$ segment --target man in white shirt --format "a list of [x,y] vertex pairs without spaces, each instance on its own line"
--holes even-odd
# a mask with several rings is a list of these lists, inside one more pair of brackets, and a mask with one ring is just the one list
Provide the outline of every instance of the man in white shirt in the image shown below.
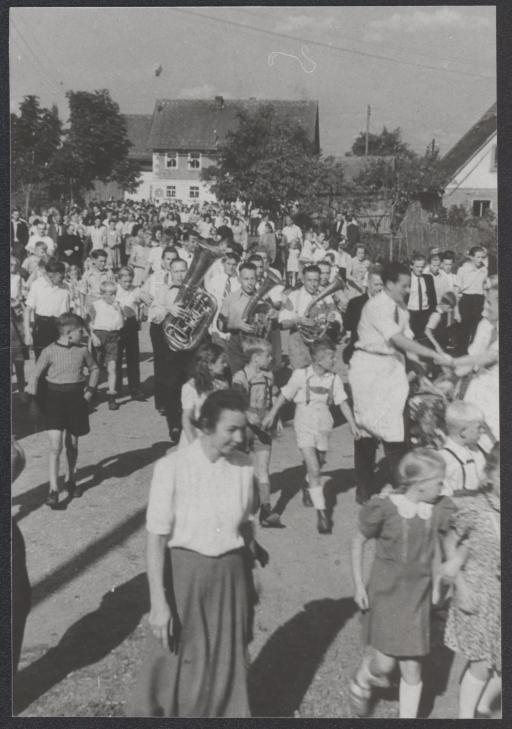
[[222,259],[222,271],[218,272],[205,283],[205,288],[217,301],[218,308],[209,330],[212,336],[213,341],[222,346],[225,342],[230,337],[229,333],[220,331],[217,325],[218,318],[224,299],[232,293],[240,289],[241,285],[237,275],[237,268],[239,261],[238,256],[234,253],[228,251]]
[[43,241],[46,245],[49,256],[53,256],[56,249],[56,245],[54,241],[47,233],[47,224],[43,222],[39,222],[36,227],[36,231],[30,237],[26,246],[26,250],[30,253],[34,253],[36,243]]
[[183,233],[182,241],[182,245],[177,248],[179,256],[186,263],[188,268],[190,267],[194,254],[198,244],[199,236],[198,232],[193,231]]
[[266,226],[267,224],[271,226],[272,232],[274,232],[274,225],[270,218],[268,213],[264,213],[263,217],[258,225],[257,230],[257,234],[260,238],[266,231]]
[[[303,286],[289,293],[287,301],[279,313],[278,319],[281,330],[289,330],[288,347],[288,354],[292,370],[311,364],[311,357],[307,346],[300,332],[301,327],[305,328],[314,326],[315,322],[305,316],[306,310],[318,293],[320,282],[320,269],[315,264],[304,267],[303,276]],[[325,297],[324,304],[330,309],[326,320],[333,322],[338,321],[341,325],[341,316],[337,310],[332,297]]]
[[101,219],[98,215],[94,221],[94,226],[89,226],[88,231],[89,236],[92,242],[92,250],[101,249],[106,249],[107,245],[107,231],[106,226],[102,224]]

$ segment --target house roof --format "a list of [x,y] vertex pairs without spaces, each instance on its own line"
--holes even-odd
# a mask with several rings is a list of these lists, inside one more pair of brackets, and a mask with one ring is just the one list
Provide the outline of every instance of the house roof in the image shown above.
[[457,173],[474,155],[487,141],[497,130],[497,105],[495,102],[486,112],[447,153],[441,160],[441,168],[445,173],[448,180],[452,179]]
[[129,158],[152,158],[152,150],[148,145],[148,138],[151,127],[152,115],[134,114],[129,115],[124,115],[128,138],[132,144],[128,153]]
[[235,129],[238,123],[237,114],[241,111],[254,109],[263,104],[272,104],[279,117],[292,119],[300,124],[306,131],[310,140],[318,146],[318,102],[305,100],[294,101],[284,100],[225,100],[219,99],[197,100],[173,99],[160,99],[156,100],[148,142],[151,149],[162,149],[183,150],[198,149],[214,150],[217,143],[225,140],[228,131]]

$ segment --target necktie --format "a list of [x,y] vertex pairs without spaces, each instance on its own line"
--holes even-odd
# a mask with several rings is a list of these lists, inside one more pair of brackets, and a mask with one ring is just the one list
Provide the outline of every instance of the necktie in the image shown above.
[[231,292],[231,280],[229,276],[228,275],[227,280],[225,286],[223,297],[224,300]]
[[417,275],[418,291],[418,305],[420,312],[422,309],[422,292],[421,277]]

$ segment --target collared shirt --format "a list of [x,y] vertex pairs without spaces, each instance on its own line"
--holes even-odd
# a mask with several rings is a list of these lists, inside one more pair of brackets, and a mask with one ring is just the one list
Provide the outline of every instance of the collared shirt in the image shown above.
[[100,298],[93,303],[90,308],[91,322],[91,328],[94,330],[99,330],[112,332],[120,330],[123,326],[124,321],[123,316],[118,306],[106,302],[104,299]]
[[194,253],[189,252],[188,250],[182,247],[178,247],[177,250],[178,250],[179,258],[187,263],[187,268],[189,268],[191,263]]
[[214,318],[210,327],[210,332],[214,332],[224,339],[229,337],[229,334],[219,331],[217,322],[221,307],[224,299],[232,293],[240,290],[241,285],[237,276],[229,277],[230,283],[230,290],[227,289],[228,275],[223,271],[218,273],[207,282],[205,280],[205,287],[208,292],[213,295],[217,302],[218,308]]
[[302,231],[300,227],[294,224],[290,225],[291,226],[286,226],[282,229],[282,233],[283,237],[288,244],[293,241],[296,240],[302,241]]
[[176,285],[171,285],[171,287],[167,286],[162,286],[157,289],[155,296],[149,310],[149,319],[151,323],[160,324],[169,312],[169,308],[174,302],[178,294],[181,287]]
[[246,293],[240,288],[240,289],[232,293],[224,299],[219,313],[226,319],[228,330],[239,330],[243,322],[243,314],[248,303],[252,296]]
[[29,290],[26,303],[29,308],[33,309],[36,315],[40,316],[57,317],[70,311],[70,295],[68,287],[64,284],[55,287],[46,277],[42,276],[34,281]]
[[162,256],[163,248],[160,246],[155,246],[150,248],[149,247],[148,259],[148,263],[152,271],[162,270],[161,264],[162,260]]
[[162,287],[167,287],[170,279],[170,273],[161,269],[156,271],[155,271],[147,278],[142,286],[142,290],[147,293],[153,300],[157,294],[157,291]]
[[157,462],[151,484],[146,519],[146,528],[149,533],[170,536],[168,546],[188,549],[206,556],[218,556],[242,547],[244,542],[239,529],[243,523],[250,521],[254,508],[254,473],[249,456],[236,450],[227,457],[220,457],[214,462],[210,461],[203,449],[202,441],[199,437],[189,445],[169,454]]
[[478,489],[485,472],[486,460],[484,455],[480,449],[472,450],[463,445],[458,443],[451,438],[447,437],[443,446],[438,452],[446,463],[446,469],[443,489],[441,494],[450,496],[455,492],[463,489],[472,491]]
[[292,401],[297,404],[304,404],[308,402],[317,403],[328,404],[330,396],[334,405],[339,405],[347,399],[347,396],[343,384],[340,378],[337,374],[330,372],[326,372],[320,375],[316,374],[312,365],[305,368],[295,369],[287,384],[281,388],[281,393],[288,401]]
[[91,268],[84,273],[79,285],[79,291],[93,300],[100,297],[101,293],[100,289],[103,282],[108,281],[113,281],[113,275],[111,271],[107,270],[100,271],[96,268]]
[[369,299],[363,308],[358,327],[358,341],[355,346],[359,349],[372,353],[397,356],[403,361],[403,356],[394,346],[391,342],[392,337],[399,333],[412,340],[414,336],[409,326],[409,315],[406,309],[398,306],[392,298],[384,290]]
[[89,226],[88,233],[92,242],[92,250],[99,249],[105,249],[107,242],[107,231],[106,227],[102,225],[101,227]]
[[456,274],[456,286],[460,294],[474,295],[475,294],[484,294],[484,284],[487,277],[487,270],[484,265],[480,268],[477,268],[470,260],[461,265]]
[[357,284],[362,288],[366,287],[368,282],[368,272],[369,262],[366,258],[362,261],[355,257],[353,257],[350,266],[350,278]]
[[436,299],[438,303],[440,303],[442,296],[446,293],[451,290],[453,291],[453,288],[450,288],[450,281],[448,277],[444,272],[440,270],[437,274],[429,273],[432,277],[436,294]]
[[143,293],[139,287],[132,287],[127,290],[122,288],[122,287],[118,285],[116,293],[116,300],[120,305],[124,318],[132,318],[137,316],[139,308],[139,305],[145,298]]
[[[450,291],[454,292],[456,284],[456,274],[452,272],[448,273],[443,270],[441,270],[439,274],[442,278],[443,284],[444,289],[445,287],[444,293]],[[438,301],[440,300],[438,296]],[[436,290],[437,293],[437,287]]]
[[[425,280],[422,275],[417,275],[411,272],[411,281],[409,298],[407,308],[411,311],[424,311],[429,309],[429,302],[426,284]],[[421,300],[421,307],[420,304],[420,298]]]

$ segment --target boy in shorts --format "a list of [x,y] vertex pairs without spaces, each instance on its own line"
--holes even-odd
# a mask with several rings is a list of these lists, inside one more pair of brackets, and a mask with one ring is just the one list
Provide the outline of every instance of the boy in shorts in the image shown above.
[[[262,421],[270,411],[278,390],[274,383],[274,378],[270,368],[272,357],[270,343],[263,339],[254,337],[247,337],[244,341],[242,347],[248,362],[243,368],[235,373],[232,380],[233,388],[242,390],[249,397],[249,408],[247,414],[250,430],[252,434],[251,443],[253,454],[254,469],[261,504],[259,518],[261,526],[279,528],[283,526],[277,513],[272,511],[270,493],[270,478],[269,474],[272,442],[272,436],[270,432],[262,428]],[[277,431],[281,429],[281,422],[277,423]]]
[[326,460],[330,433],[333,426],[333,420],[330,410],[330,405],[337,405],[346,419],[354,438],[359,438],[360,434],[355,422],[342,381],[338,375],[334,373],[335,361],[335,347],[329,340],[319,340],[311,345],[310,349],[312,364],[307,367],[294,370],[288,383],[284,386],[272,409],[262,422],[262,427],[270,427],[281,407],[288,401],[296,403],[294,422],[297,444],[307,468],[307,487],[304,491],[303,502],[305,506],[314,506],[317,511],[317,526],[319,534],[331,534],[332,524],[327,514],[321,472]]
[[[75,482],[75,471],[78,454],[78,438],[89,433],[88,404],[96,387],[99,376],[99,369],[86,346],[82,345],[83,322],[75,313],[65,313],[59,317],[57,323],[59,335],[57,341],[44,348],[37,362],[34,375],[26,391],[35,397],[39,380],[46,372],[47,388],[45,395],[45,409],[49,442],[49,477],[50,491],[45,503],[52,508],[58,508],[59,500],[59,489],[58,485],[60,457],[64,441],[68,467],[68,476],[65,486],[70,496],[81,496],[82,492]],[[86,380],[84,372],[85,367],[89,373],[89,381],[84,391]]]
[[119,410],[119,405],[116,400],[116,388],[117,366],[121,332],[124,322],[124,318],[120,305],[116,300],[117,286],[114,282],[105,280],[100,284],[100,298],[90,305],[91,327],[91,342],[93,346],[96,358],[100,367],[107,367],[108,387],[107,392],[109,404],[109,410]]

